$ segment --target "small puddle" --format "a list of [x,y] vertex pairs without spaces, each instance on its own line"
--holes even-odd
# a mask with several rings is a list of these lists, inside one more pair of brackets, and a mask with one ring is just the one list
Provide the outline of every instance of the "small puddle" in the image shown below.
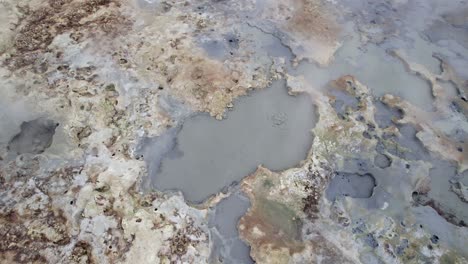
[[376,97],[382,96],[386,94],[392,94],[401,97],[422,109],[429,111],[433,109],[432,104],[433,100],[430,87],[428,83],[419,77],[407,72],[404,65],[397,59],[392,57],[383,49],[378,46],[369,44],[365,49],[360,48],[360,43],[354,39],[345,43],[342,48],[337,51],[334,61],[327,68],[322,68],[314,64],[304,61],[299,64],[297,68],[290,71],[297,75],[303,75],[310,84],[312,88],[319,89],[325,88],[330,80],[337,79],[344,75],[354,75],[361,83],[365,84]]
[[341,172],[337,172],[331,181],[326,191],[326,196],[328,200],[333,201],[340,196],[349,196],[353,198],[368,198],[372,196],[374,188],[376,184],[375,178],[370,173],[362,174]]
[[12,138],[8,144],[7,149],[15,155],[26,153],[39,154],[43,152],[51,146],[55,132],[56,127],[60,124],[52,120],[44,118],[39,118],[33,120],[22,123],[20,127],[21,131]]
[[433,167],[430,170],[430,190],[427,194],[429,198],[434,199],[439,204],[438,206],[445,212],[445,217],[451,218],[452,222],[460,224],[461,221],[462,226],[468,224],[468,204],[458,197],[450,186],[457,181],[457,169],[456,164],[435,158],[431,161]]
[[374,118],[380,128],[384,129],[389,127],[393,125],[396,125],[394,121],[398,120],[403,118],[404,114],[404,112],[403,111],[398,109],[392,108],[386,105],[379,100],[376,100],[374,103],[376,110],[374,114]]
[[216,263],[231,264],[243,263],[244,264],[254,263],[250,256],[250,247],[240,239],[237,227],[239,220],[247,211],[250,205],[248,198],[239,193],[234,193],[217,204],[210,217],[210,228],[212,237],[214,242],[213,246],[211,259]]
[[[295,166],[305,158],[311,146],[312,138],[311,130],[315,125],[317,118],[310,98],[306,95],[290,96],[287,91],[284,81],[278,81],[273,83],[271,87],[258,91],[254,91],[236,101],[233,111],[228,111],[224,120],[219,121],[205,114],[199,114],[187,119],[180,128],[173,143],[164,136],[145,141],[142,152],[147,163],[152,187],[162,190],[181,190],[187,200],[194,203],[199,203],[228,186],[253,172],[261,164],[272,170],[278,171]],[[164,157],[158,156],[162,153],[157,149],[162,146],[172,148],[169,152],[164,151]],[[175,134],[172,130],[167,133]],[[160,140],[166,141],[161,144]]]

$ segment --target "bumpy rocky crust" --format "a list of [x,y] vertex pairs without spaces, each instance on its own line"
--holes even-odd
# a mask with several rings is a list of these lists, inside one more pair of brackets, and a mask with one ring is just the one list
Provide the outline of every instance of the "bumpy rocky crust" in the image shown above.
[[[386,39],[402,33],[394,18],[399,14],[407,15],[413,7],[411,1],[376,1],[370,4],[376,11],[370,14],[329,1],[309,0],[268,1],[261,8],[256,6],[257,1],[152,1],[83,0],[7,1],[0,2],[0,21],[9,27],[0,28],[0,125],[0,263],[210,263],[212,244],[208,222],[208,209],[228,194],[220,194],[196,207],[187,204],[180,193],[142,192],[140,187],[147,174],[144,158],[134,154],[141,138],[156,136],[179,124],[190,114],[203,111],[220,120],[236,98],[253,89],[264,89],[273,79],[286,78],[291,94],[308,92],[321,118],[313,130],[314,140],[309,156],[296,168],[274,173],[263,166],[239,183],[253,205],[239,223],[239,234],[251,248],[251,257],[259,263],[418,263],[466,263],[468,254],[466,220],[467,187],[461,180],[447,183],[447,193],[457,199],[449,200],[432,188],[439,178],[433,168],[443,165],[460,179],[467,170],[466,113],[467,80],[444,54],[432,54],[440,64],[441,73],[434,73],[401,50],[388,50],[389,54],[411,75],[428,82],[434,100],[432,112],[422,110],[403,98],[394,95],[374,96],[362,81],[351,75],[335,76],[326,88],[315,87],[303,76],[293,76],[290,63],[280,56],[272,56],[256,38],[270,38],[290,52],[294,64],[302,60],[324,67],[330,64],[348,29],[344,20],[352,21],[359,35],[358,47],[383,43]],[[44,143],[45,149],[31,153],[11,153],[7,144],[21,132],[21,123],[45,119],[59,123],[53,132],[53,144]],[[372,174],[377,179],[370,198],[362,199],[342,196],[330,201],[326,194],[328,184],[337,173]],[[219,59],[202,47],[205,37],[223,41],[226,53]],[[395,114],[385,127],[379,125],[378,106]],[[382,167],[372,165],[378,154],[392,161]],[[354,103],[340,108],[338,94],[352,98]],[[440,120],[461,124],[453,135]],[[442,84],[455,85],[457,96],[445,94]],[[459,15],[448,13],[443,18],[458,27]],[[415,133],[409,142],[403,141],[405,126]]]

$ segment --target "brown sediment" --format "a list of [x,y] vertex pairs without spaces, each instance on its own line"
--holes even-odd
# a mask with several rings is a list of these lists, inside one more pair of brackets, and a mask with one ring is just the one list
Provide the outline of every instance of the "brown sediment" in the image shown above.
[[305,37],[325,42],[326,43],[334,43],[338,38],[340,29],[336,22],[332,18],[332,13],[327,8],[323,2],[319,0],[293,0],[291,5],[295,7],[291,17],[287,17],[286,27],[293,32],[297,32]]
[[69,258],[70,261],[76,263],[82,263],[93,264],[98,263],[94,257],[92,253],[92,246],[88,243],[84,241],[80,241],[75,244],[75,245]]
[[[274,173],[263,167],[259,167],[256,172],[243,180],[242,184],[244,190],[251,200],[252,204],[246,215],[241,218],[238,225],[241,238],[250,244],[254,252],[259,250],[259,248],[267,248],[280,251],[286,250],[291,255],[304,249],[303,245],[300,238],[300,229],[301,223],[298,217],[284,205],[275,201],[269,199],[267,194],[270,183],[268,179],[272,177],[279,177],[279,175]],[[269,208],[267,207],[271,203],[273,207]],[[280,209],[284,207],[286,209],[284,212]]]
[[[70,238],[67,234],[66,219],[59,213],[56,215],[51,212],[45,215],[38,212],[33,217],[37,219],[31,223],[23,221],[29,218],[21,215],[14,211],[8,213],[0,216],[0,234],[3,238],[0,242],[0,249],[1,255],[8,253],[13,255],[16,262],[20,263],[39,262],[45,262],[46,258],[41,254],[41,250],[52,247],[59,247],[70,243]],[[55,234],[53,237],[44,232],[51,232]]]
[[177,73],[171,76],[166,79],[168,86],[172,86],[173,92],[178,95],[185,96],[181,94],[190,94],[198,101],[202,103],[199,110],[208,112],[219,119],[221,119],[227,105],[233,101],[237,97],[245,94],[248,87],[242,86],[243,82],[239,83],[240,76],[238,72],[227,69],[222,63],[202,57],[190,55],[189,57],[180,56],[185,62],[180,64]]
[[[272,172],[265,168],[259,167],[256,172],[243,180],[242,189],[250,198],[252,205],[248,212],[240,219],[238,227],[241,238],[251,246],[251,256],[256,261],[264,263],[289,263],[294,260],[294,256],[300,256],[311,263],[315,263],[319,259],[324,258],[337,263],[351,263],[349,259],[334,245],[321,234],[319,229],[315,230],[313,223],[320,218],[319,211],[319,204],[328,179],[310,167],[305,165],[309,172],[303,181],[298,181],[293,184],[297,190],[293,191],[285,186],[281,179],[290,177],[287,172],[277,173]],[[304,239],[305,234],[313,234],[314,239]],[[292,194],[299,196],[295,198],[285,197]],[[297,201],[297,205],[292,206],[289,202]],[[300,189],[301,194],[295,193]]]
[[[71,33],[71,37],[76,41],[80,41],[83,37],[101,33],[111,35],[123,30],[128,23],[127,19],[121,15],[118,9],[120,5],[119,1],[107,0],[87,0],[82,2],[71,0],[51,0],[34,9],[27,7],[24,10],[24,18],[18,26],[16,35],[14,39],[12,57],[7,60],[7,64],[13,68],[21,68],[33,64],[39,53],[44,52],[56,36],[67,32]],[[107,12],[100,12],[105,9]]]
[[296,63],[304,59],[315,61],[318,65],[325,66],[329,64],[335,52],[341,44],[339,39],[341,32],[341,27],[334,18],[336,11],[332,5],[320,0],[291,0],[284,2],[277,2],[267,3],[262,16],[272,22],[281,33],[279,37],[284,45],[288,47],[295,56],[293,63]]

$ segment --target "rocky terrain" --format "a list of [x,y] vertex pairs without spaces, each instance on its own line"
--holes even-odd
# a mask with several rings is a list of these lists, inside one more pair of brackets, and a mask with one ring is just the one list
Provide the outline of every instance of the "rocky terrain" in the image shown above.
[[[202,0],[198,1],[158,0],[5,0],[0,3],[0,225],[0,263],[373,263],[468,263],[468,102],[468,4],[464,1],[415,0],[341,1],[315,0],[256,1]],[[290,149],[279,147],[258,153],[259,163],[228,172],[234,174],[223,187],[205,190],[203,181],[192,194],[188,184],[174,189],[159,188],[158,177],[168,160],[175,163],[195,150],[196,156],[207,157],[207,153],[183,143],[197,130],[186,130],[202,116],[211,122],[228,122],[231,113],[247,106],[241,101],[260,97],[275,85],[280,85],[291,97],[306,98],[315,114],[301,110],[275,113],[267,117],[274,129],[289,129],[282,140],[273,139],[281,146],[300,133],[297,119],[312,125],[310,140],[302,144],[307,154],[293,166],[287,168],[268,166],[268,161],[294,161]],[[235,142],[231,146],[242,145],[236,134],[259,129],[255,135],[261,138],[264,130],[239,121],[229,127],[230,133],[216,134],[216,140]],[[190,160],[180,165],[188,172],[163,178],[183,182],[202,170]],[[252,115],[265,106],[248,104]],[[200,126],[201,135],[214,128]]]

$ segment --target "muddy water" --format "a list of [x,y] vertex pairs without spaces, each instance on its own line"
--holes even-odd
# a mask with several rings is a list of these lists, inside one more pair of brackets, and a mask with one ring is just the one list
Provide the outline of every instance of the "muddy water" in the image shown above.
[[374,45],[368,45],[364,51],[359,48],[359,43],[352,39],[347,42],[336,54],[333,63],[326,68],[321,68],[311,63],[305,62],[301,63],[295,71],[295,75],[304,75],[307,81],[311,84],[311,88],[316,89],[321,89],[325,87],[329,81],[349,74],[354,76],[361,82],[368,86],[375,96],[382,96],[386,94],[391,94],[400,96],[421,108],[427,110],[431,110],[433,101],[430,87],[427,82],[418,77],[407,72],[404,65],[397,59],[386,53],[386,51]]
[[[295,166],[305,158],[312,142],[311,130],[316,122],[316,115],[310,98],[306,95],[290,96],[287,92],[284,82],[277,81],[270,87],[260,91],[256,91],[236,101],[233,110],[227,112],[225,120],[220,121],[203,114],[193,116],[185,121],[176,136],[175,143],[159,162],[159,158],[152,159],[151,151],[146,151],[145,160],[149,161],[149,172],[153,187],[162,190],[181,190],[187,200],[191,202],[198,203],[251,173],[261,164],[272,170],[282,170]],[[161,145],[157,139],[145,145],[147,150]],[[159,137],[167,141],[166,136]]]
[[332,201],[336,199],[339,196],[349,196],[353,198],[368,198],[372,196],[373,190],[376,185],[375,178],[371,174],[367,173],[363,175],[350,173],[337,173],[333,178],[328,187],[326,193],[327,198]]
[[224,264],[231,264],[244,263],[242,264],[254,263],[249,255],[250,249],[239,237],[237,229],[238,221],[247,211],[250,205],[248,198],[244,196],[239,191],[218,203],[210,216],[210,228],[213,241],[213,246],[211,259],[214,264],[218,261]]

